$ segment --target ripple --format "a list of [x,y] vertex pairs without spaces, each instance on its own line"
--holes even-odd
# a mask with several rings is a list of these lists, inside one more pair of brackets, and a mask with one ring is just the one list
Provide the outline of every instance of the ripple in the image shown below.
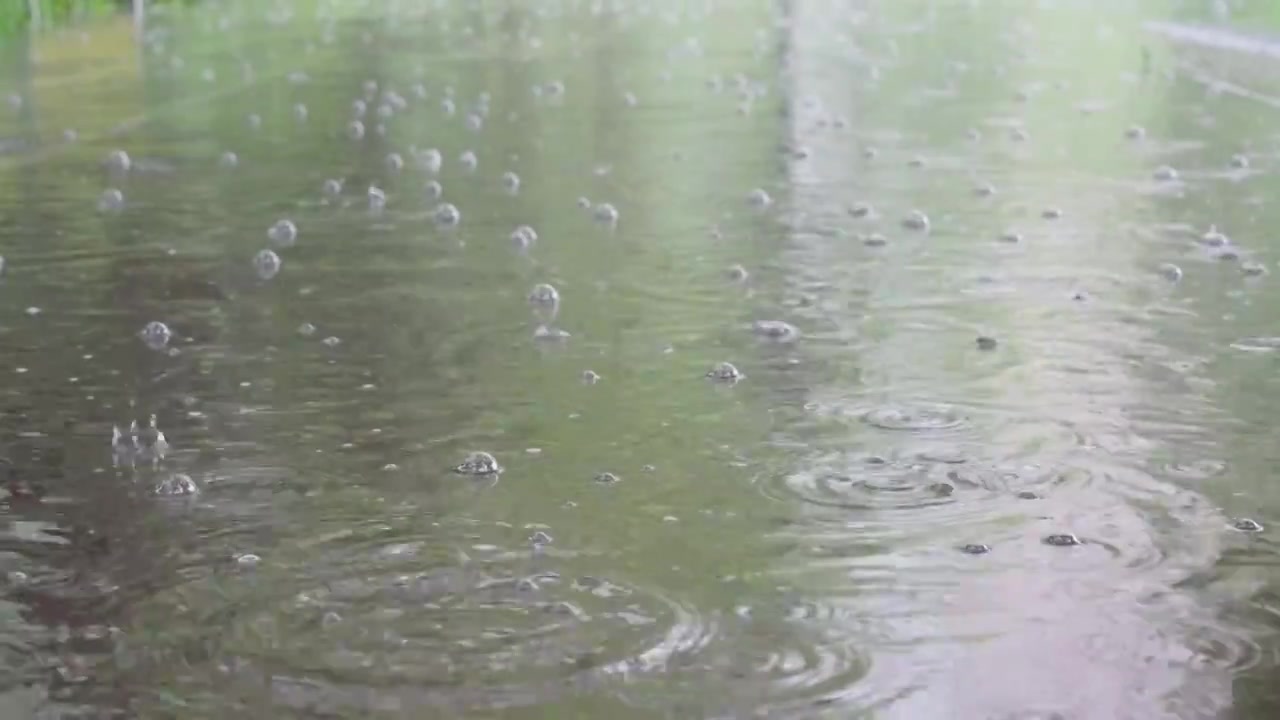
[[[380,687],[407,703],[457,707],[477,703],[494,707],[542,703],[562,693],[565,680],[614,677],[636,678],[663,671],[673,662],[686,662],[716,640],[717,623],[688,603],[648,589],[612,573],[585,574],[577,553],[534,550],[521,539],[504,545],[492,541],[493,527],[475,526],[413,532],[408,515],[399,521],[331,529],[297,545],[294,551],[314,559],[309,565],[277,554],[276,564],[290,568],[288,581],[258,586],[251,581],[267,569],[256,569],[253,576],[220,577],[216,594],[188,585],[180,594],[188,601],[212,606],[203,613],[226,618],[218,632],[224,653],[274,667],[289,690],[352,710],[369,711],[369,697],[346,697],[340,687]],[[470,541],[453,546],[440,540],[466,535]],[[269,648],[254,640],[265,632],[274,638]],[[498,528],[497,532],[523,536],[528,531]],[[483,698],[470,692],[484,687]]]
[[873,426],[881,429],[895,431],[924,432],[954,429],[967,424],[968,418],[952,407],[941,405],[915,405],[898,407],[890,406],[874,408],[863,414],[864,421]]

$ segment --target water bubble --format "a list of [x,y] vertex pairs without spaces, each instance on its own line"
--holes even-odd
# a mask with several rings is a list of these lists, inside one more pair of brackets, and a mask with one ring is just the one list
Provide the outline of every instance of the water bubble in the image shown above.
[[304,337],[308,337],[312,336],[316,333],[317,329],[312,323],[304,322],[297,328],[297,332]]
[[1146,135],[1146,131],[1143,127],[1136,125],[1132,125],[1125,131],[1125,135],[1128,139],[1135,140],[1143,139]]
[[1074,546],[1082,544],[1079,538],[1072,534],[1066,533],[1061,534],[1051,534],[1043,538],[1043,542],[1048,545],[1055,546]]
[[852,217],[859,218],[866,218],[872,216],[874,211],[871,205],[864,203],[857,203],[849,208],[848,212]]
[[1258,261],[1243,261],[1240,268],[1243,274],[1255,277],[1265,275],[1268,273],[1267,268]]
[[552,285],[545,283],[539,283],[533,287],[528,296],[528,302],[533,305],[547,307],[555,307],[559,305],[560,301],[560,295],[557,289]]
[[565,92],[565,86],[563,82],[559,81],[552,81],[546,86],[547,94],[553,97],[558,98],[563,96]]
[[277,246],[282,247],[288,247],[293,245],[296,241],[298,231],[296,226],[290,219],[280,219],[273,224],[267,231],[267,236],[270,241]]
[[424,194],[426,195],[428,200],[439,200],[443,194],[443,187],[438,181],[432,180],[426,183],[424,187]]
[[730,382],[737,382],[745,377],[737,367],[728,362],[718,362],[706,373],[706,377],[719,381]]
[[885,247],[888,243],[888,238],[881,234],[873,232],[863,237],[862,241],[865,246],[872,247]]
[[555,328],[545,324],[541,324],[535,329],[533,336],[535,340],[548,341],[564,341],[571,337],[571,333],[559,328]]
[[341,339],[336,336],[328,336],[321,341],[325,346],[330,348],[334,348],[338,347],[341,343]]
[[368,105],[363,99],[355,99],[352,103],[352,115],[356,118],[363,118],[367,113]]
[[263,249],[256,254],[253,259],[253,265],[255,272],[260,279],[265,280],[269,280],[278,274],[282,265],[282,260],[275,252],[269,249]]
[[456,104],[451,98],[446,98],[441,101],[440,106],[445,115],[452,116],[456,113]]
[[459,158],[459,162],[465,171],[470,172],[475,171],[478,166],[478,159],[476,155],[473,151],[468,150],[463,152]]
[[576,201],[576,204],[579,209],[586,210],[590,210],[592,207],[592,203],[590,199],[584,196],[579,196]]
[[348,123],[345,131],[347,136],[350,140],[357,141],[361,139],[365,136],[365,125],[359,120],[353,120]]
[[419,168],[431,174],[438,174],[441,169],[443,161],[443,155],[437,148],[430,148],[416,154],[416,160]]
[[519,191],[520,185],[520,178],[516,173],[510,171],[503,173],[501,181],[504,190],[510,194],[515,194]]
[[580,378],[582,383],[588,385],[594,385],[600,382],[602,378],[600,375],[592,370],[589,369],[582,372]]
[[994,337],[986,336],[980,336],[976,338],[976,345],[978,349],[988,351],[996,349],[998,342]]
[[325,180],[322,185],[322,195],[326,198],[331,199],[335,199],[340,196],[343,190],[343,180],[330,178]]
[[235,169],[239,164],[239,159],[235,152],[227,151],[219,156],[218,166],[224,169]]
[[1183,277],[1183,270],[1178,266],[1171,263],[1162,263],[1157,268],[1157,273],[1170,282],[1179,282]]
[[1045,208],[1041,214],[1044,219],[1051,219],[1049,220],[1060,219],[1063,215],[1063,211],[1058,208]]
[[373,79],[367,79],[362,84],[362,88],[364,93],[367,98],[371,98],[375,96],[378,90],[378,82]]
[[132,162],[130,156],[123,150],[118,149],[110,152],[104,160],[104,164],[108,170],[118,173],[126,173],[132,168]]
[[757,336],[780,341],[788,341],[796,339],[799,335],[799,330],[794,326],[784,321],[778,320],[758,320],[753,323],[752,330]]
[[466,128],[470,131],[477,132],[482,129],[484,120],[480,114],[474,113],[469,113],[465,121]]
[[537,233],[531,226],[525,225],[521,225],[514,229],[510,236],[511,243],[519,249],[527,249],[536,243],[538,239]]
[[1169,182],[1176,181],[1179,177],[1178,171],[1170,166],[1165,165],[1157,168],[1153,173],[1153,179],[1162,182]]
[[531,534],[527,541],[532,545],[538,547],[548,545],[553,543],[553,539],[550,534],[542,530],[538,530]]
[[384,161],[384,164],[388,171],[392,173],[397,173],[401,172],[404,166],[404,160],[400,154],[393,152],[387,155]]
[[263,122],[261,116],[255,113],[251,113],[246,118],[246,125],[252,130],[257,130],[261,128]]
[[1229,237],[1217,230],[1215,226],[1211,226],[1210,229],[1203,234],[1200,239],[1203,244],[1213,247],[1222,247],[1230,243]]
[[1241,154],[1234,154],[1230,161],[1230,167],[1237,169],[1247,169],[1250,165],[1250,161],[1248,156]]
[[188,475],[181,473],[175,473],[157,484],[154,489],[155,494],[165,496],[186,496],[198,494],[199,490],[193,479]]
[[168,345],[172,336],[170,329],[163,322],[157,321],[151,321],[141,330],[139,334],[145,344],[150,348],[154,350],[158,350],[162,349]]
[[634,94],[630,92],[623,93],[623,102],[629,107],[634,107],[638,105],[638,98]]
[[495,475],[501,472],[502,468],[491,453],[480,451],[469,453],[454,469],[457,473],[469,475]]
[[1029,135],[1024,128],[1014,128],[1010,130],[1010,138],[1014,141],[1023,142],[1029,139]]
[[1258,522],[1248,518],[1239,518],[1231,520],[1231,527],[1236,530],[1243,532],[1262,532],[1265,528]]
[[733,282],[746,282],[749,278],[749,273],[742,265],[736,264],[731,266],[725,271],[726,277]]
[[618,211],[612,204],[606,203],[600,203],[594,207],[593,214],[594,219],[603,224],[612,225],[616,225],[619,219],[619,215]]
[[602,472],[595,475],[594,482],[601,484],[615,484],[621,481],[621,478],[617,475],[611,472]]
[[903,227],[913,230],[920,231],[928,231],[930,227],[929,217],[919,210],[912,210],[902,221]]
[[459,224],[461,219],[461,214],[457,207],[449,203],[442,203],[436,207],[433,213],[434,220],[439,225],[446,227],[453,227]]
[[977,543],[971,543],[960,546],[960,551],[967,554],[977,555],[989,553],[991,549],[989,545]]
[[70,143],[75,142],[78,138],[78,134],[76,130],[69,128],[67,128],[62,131],[62,138],[64,142]]
[[261,557],[252,553],[244,553],[235,557],[235,562],[242,567],[254,567],[261,563]]
[[750,206],[758,208],[763,208],[768,206],[772,203],[772,199],[764,189],[756,188],[749,193],[747,197],[747,201]]
[[997,192],[993,185],[987,183],[983,183],[976,186],[973,191],[976,196],[981,197],[988,197],[992,196]]
[[389,103],[383,103],[378,106],[376,111],[377,117],[383,120],[387,120],[393,116],[396,110]]
[[99,211],[105,213],[115,213],[120,211],[124,208],[125,200],[123,193],[119,189],[113,188],[109,188],[100,195],[97,205]]

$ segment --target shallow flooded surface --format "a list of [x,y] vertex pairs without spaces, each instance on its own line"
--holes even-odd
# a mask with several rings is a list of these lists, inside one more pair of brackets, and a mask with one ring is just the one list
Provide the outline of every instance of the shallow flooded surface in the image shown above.
[[147,17],[141,44],[128,17],[6,41],[0,67],[0,407],[0,578],[0,713],[7,717],[944,718],[1272,718],[1280,714],[1280,564],[1276,437],[1280,156],[1280,27],[1268,3],[1088,2],[356,2],[222,3]]

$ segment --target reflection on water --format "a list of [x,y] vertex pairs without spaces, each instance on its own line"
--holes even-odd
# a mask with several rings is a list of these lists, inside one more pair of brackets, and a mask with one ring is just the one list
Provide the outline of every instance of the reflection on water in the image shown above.
[[16,717],[505,717],[1270,718],[1277,713],[1280,493],[1272,482],[1276,336],[1272,197],[1280,151],[1266,2],[1214,10],[1185,3],[860,2],[600,3],[548,0],[493,4],[297,0],[292,3],[221,2],[149,15],[144,27],[121,17],[13,42],[0,74],[0,310],[0,479],[4,480],[0,714]]

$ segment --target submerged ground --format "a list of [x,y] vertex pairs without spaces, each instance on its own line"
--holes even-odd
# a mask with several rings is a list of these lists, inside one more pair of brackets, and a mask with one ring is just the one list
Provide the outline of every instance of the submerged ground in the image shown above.
[[1280,36],[1270,3],[1026,2],[350,2],[208,2],[198,10],[109,19],[7,39],[0,47],[0,474],[0,714],[6,717],[945,718],[1272,718],[1280,714],[1280,563],[1276,433],[1279,355]]

